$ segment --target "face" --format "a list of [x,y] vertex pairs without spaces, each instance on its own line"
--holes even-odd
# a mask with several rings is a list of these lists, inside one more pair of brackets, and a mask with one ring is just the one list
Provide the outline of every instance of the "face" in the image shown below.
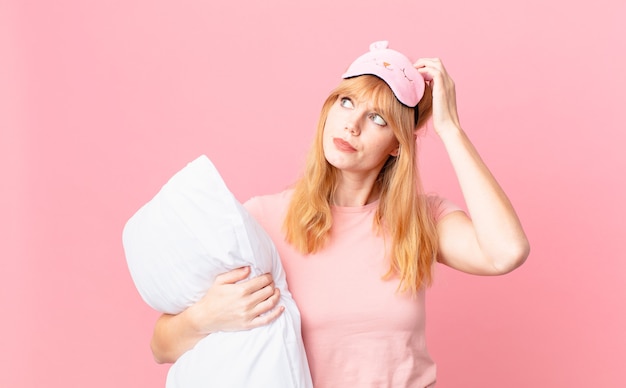
[[340,95],[330,109],[325,123],[323,137],[323,147],[326,160],[332,165],[343,172],[359,173],[367,175],[372,174],[377,175],[390,155],[397,156],[398,142],[391,127],[372,104],[366,100],[360,101],[353,97]]

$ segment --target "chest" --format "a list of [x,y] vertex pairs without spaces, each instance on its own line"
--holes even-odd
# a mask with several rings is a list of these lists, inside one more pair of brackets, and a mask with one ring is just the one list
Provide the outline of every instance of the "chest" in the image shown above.
[[373,230],[371,217],[350,217],[335,223],[328,242],[324,249],[312,255],[302,255],[285,243],[277,244],[287,276],[289,288],[301,312],[303,334],[331,327],[347,336],[357,333],[386,331],[393,332],[412,332],[424,326],[424,300],[423,291],[416,295],[397,292],[398,281],[395,277],[388,280],[382,279],[389,269],[388,246],[389,242]]

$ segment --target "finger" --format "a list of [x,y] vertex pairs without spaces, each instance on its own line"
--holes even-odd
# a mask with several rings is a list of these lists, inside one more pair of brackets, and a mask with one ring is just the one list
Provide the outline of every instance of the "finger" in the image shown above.
[[413,64],[415,68],[430,67],[441,67],[442,65],[442,61],[438,58],[420,58]]
[[420,73],[425,74],[424,72],[430,76],[430,78],[434,78],[437,73],[443,76],[447,76],[447,72],[445,67],[439,58],[423,58],[414,63],[414,66]]
[[272,275],[268,273],[269,274],[264,274],[249,280],[241,284],[247,294],[251,294],[256,292],[271,284],[273,288],[273,279]]
[[277,288],[273,288],[270,293],[265,295],[262,299],[257,299],[256,303],[252,306],[250,308],[251,313],[255,316],[261,315],[273,309],[277,306],[280,299],[280,290]]
[[260,315],[256,317],[250,321],[250,328],[258,327],[269,324],[275,320],[284,312],[285,308],[284,306],[279,306],[269,311],[266,314]]
[[451,80],[444,67],[434,67],[428,66],[426,67],[417,68],[418,72],[423,76],[426,81],[434,81],[436,80],[441,81],[445,84],[447,82]]
[[426,68],[417,68],[418,72],[421,74],[425,81],[432,81],[434,78],[434,73],[430,70]]
[[250,272],[250,268],[248,265],[247,267],[243,267],[235,269],[217,276],[214,283],[219,284],[233,284],[245,279],[249,276]]
[[442,75],[442,73],[441,69],[434,67],[426,66],[428,67],[425,67],[417,68],[418,72],[421,74],[425,81],[432,81],[436,79],[440,79]]
[[266,286],[254,292],[249,299],[250,307],[253,308],[265,301],[275,296],[279,291],[275,286],[273,282]]

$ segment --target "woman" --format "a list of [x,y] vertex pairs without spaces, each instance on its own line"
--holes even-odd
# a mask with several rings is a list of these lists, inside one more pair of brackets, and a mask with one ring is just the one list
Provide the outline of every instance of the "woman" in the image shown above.
[[[433,260],[464,272],[483,275],[499,275],[512,271],[524,262],[529,252],[529,244],[513,207],[462,129],[457,114],[454,83],[439,59],[422,58],[413,64],[403,55],[387,48],[387,42],[376,42],[348,68],[343,80],[323,105],[316,138],[308,159],[305,173],[292,190],[270,196],[253,198],[245,205],[271,236],[280,253],[292,293],[302,314],[302,333],[314,383],[317,388],[342,386],[375,387],[427,387],[435,384],[435,365],[426,351],[424,328],[424,287],[430,284]],[[151,346],[157,362],[172,362],[206,335],[216,331],[245,330],[269,323],[281,314],[282,308],[277,304],[279,293],[268,274],[247,281],[249,268],[241,268],[219,276],[204,298],[179,315],[162,315],[157,322]],[[433,127],[443,142],[458,178],[471,218],[444,199],[423,194],[417,169],[415,139],[416,133],[432,115]]]

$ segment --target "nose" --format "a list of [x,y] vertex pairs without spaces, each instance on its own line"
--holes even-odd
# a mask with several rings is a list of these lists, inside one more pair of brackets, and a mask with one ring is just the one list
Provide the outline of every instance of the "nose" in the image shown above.
[[354,117],[349,117],[345,125],[344,130],[349,132],[350,134],[354,136],[358,136],[360,134],[360,130],[358,122],[356,118]]

